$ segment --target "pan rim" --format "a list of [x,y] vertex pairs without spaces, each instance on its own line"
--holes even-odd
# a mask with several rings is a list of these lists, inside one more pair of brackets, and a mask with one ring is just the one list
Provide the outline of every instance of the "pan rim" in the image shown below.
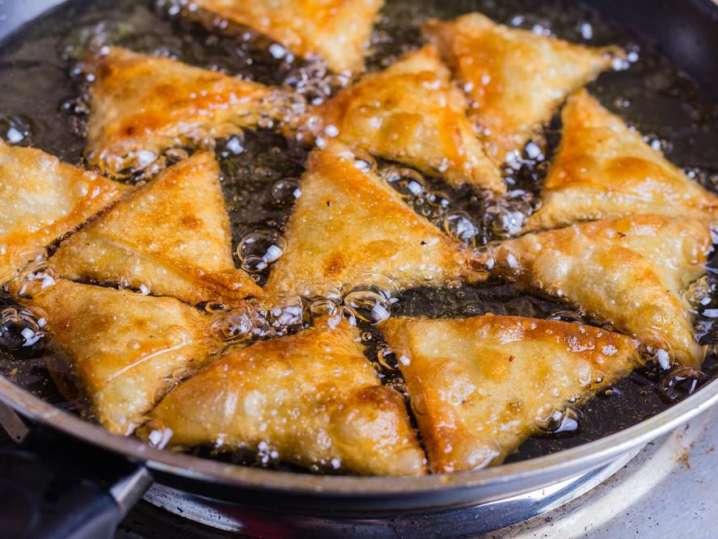
[[412,477],[381,477],[337,476],[279,471],[225,463],[181,453],[154,448],[133,437],[114,434],[97,425],[54,406],[15,384],[4,376],[0,376],[0,400],[21,414],[82,441],[135,461],[143,462],[149,469],[188,479],[214,483],[237,488],[270,491],[283,491],[294,494],[333,496],[385,496],[400,495],[407,497],[451,489],[478,488],[492,484],[527,480],[542,475],[549,476],[568,473],[574,470],[589,470],[606,463],[671,431],[718,404],[718,380],[714,380],[686,399],[662,412],[626,429],[586,444],[533,459],[473,471]]

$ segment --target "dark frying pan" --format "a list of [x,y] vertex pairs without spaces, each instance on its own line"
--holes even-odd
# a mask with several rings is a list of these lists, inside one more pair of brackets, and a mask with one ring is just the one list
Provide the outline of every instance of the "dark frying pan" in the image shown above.
[[[655,417],[606,438],[556,454],[481,471],[443,476],[398,479],[343,477],[298,474],[229,465],[225,463],[153,449],[132,438],[119,437],[51,405],[0,376],[0,400],[8,406],[0,408],[0,421],[22,440],[16,451],[0,454],[0,523],[2,536],[35,537],[108,537],[131,505],[137,502],[153,480],[200,495],[255,507],[319,517],[363,519],[384,515],[400,515],[439,511],[510,499],[585,473],[622,463],[648,442],[668,432],[718,403],[718,381],[707,385],[691,397]],[[604,15],[654,44],[676,64],[700,82],[710,94],[718,99],[718,6],[709,0],[586,0],[588,4],[602,11]],[[7,0],[0,4],[0,39],[21,31],[21,26],[63,0]],[[39,425],[29,436],[23,422]],[[12,409],[24,418],[20,421]]]

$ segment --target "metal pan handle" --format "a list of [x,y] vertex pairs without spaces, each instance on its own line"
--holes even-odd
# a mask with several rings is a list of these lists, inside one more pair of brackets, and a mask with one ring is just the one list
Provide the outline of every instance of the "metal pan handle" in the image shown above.
[[118,525],[132,506],[139,501],[154,479],[143,465],[131,463],[115,455],[98,450],[38,426],[26,435],[18,446],[0,450],[0,528],[2,536],[20,539],[112,539]]

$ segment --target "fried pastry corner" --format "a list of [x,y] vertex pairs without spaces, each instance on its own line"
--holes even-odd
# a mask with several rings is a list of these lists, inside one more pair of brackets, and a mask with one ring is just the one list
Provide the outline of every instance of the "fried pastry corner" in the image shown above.
[[349,73],[361,71],[364,66],[364,59],[374,22],[383,4],[383,0],[321,0],[317,1],[289,0],[194,0],[195,5],[213,14],[266,35],[283,45],[294,53],[304,57],[319,56],[334,72]]
[[148,184],[135,191],[109,211],[61,244],[57,252],[49,261],[49,267],[57,274],[68,279],[120,284],[159,295],[173,296],[189,303],[216,302],[235,305],[248,296],[261,297],[262,291],[248,274],[235,267],[231,251],[231,232],[219,179],[219,167],[211,152],[199,152],[192,157],[169,168]]
[[705,349],[698,344],[694,335],[691,310],[683,295],[689,284],[704,275],[707,256],[712,247],[710,231],[704,221],[651,215],[640,215],[633,217],[588,223],[550,231],[530,234],[495,246],[491,258],[494,274],[570,301],[588,313],[612,324],[617,330],[629,333],[648,346],[665,351],[679,364],[699,368],[705,356]]
[[223,74],[190,66],[168,58],[147,56],[114,46],[105,54],[93,59],[95,79],[91,88],[91,110],[88,128],[88,144],[86,155],[89,163],[110,176],[122,176],[145,171],[157,172],[167,150],[184,146],[211,145],[214,139],[240,133],[243,128],[256,126],[263,116],[271,116],[273,108],[270,104],[270,87]]

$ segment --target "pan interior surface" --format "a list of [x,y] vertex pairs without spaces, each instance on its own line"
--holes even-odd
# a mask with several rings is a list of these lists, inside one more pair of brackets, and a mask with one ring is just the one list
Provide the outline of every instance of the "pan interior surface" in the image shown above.
[[[578,428],[529,438],[504,466],[475,472],[408,479],[364,478],[305,474],[275,462],[269,470],[245,464],[262,464],[242,456],[218,456],[207,450],[184,454],[155,450],[134,439],[114,436],[83,419],[84,403],[59,394],[45,369],[47,358],[41,349],[21,356],[1,354],[0,398],[27,415],[119,453],[146,461],[160,473],[262,490],[278,489],[300,495],[370,496],[384,494],[419,498],[441,489],[473,489],[472,500],[480,491],[488,499],[542,484],[601,465],[667,431],[715,403],[718,397],[716,358],[711,354],[704,367],[706,377],[694,395],[683,386],[667,400],[659,379],[651,369],[634,374],[578,410]],[[200,28],[167,18],[154,3],[121,0],[92,2],[70,1],[29,23],[19,32],[9,34],[0,47],[0,87],[3,97],[0,106],[0,132],[22,131],[23,143],[44,150],[72,163],[81,162],[86,114],[78,94],[82,82],[70,74],[79,50],[90,41],[99,39],[145,52],[163,50],[190,64],[241,73],[252,72],[265,84],[278,84],[292,69],[266,61],[258,71],[246,65],[246,52],[233,47],[232,39],[219,39]],[[652,23],[626,29],[610,18],[612,2],[592,2],[603,14],[572,2],[515,0],[500,2],[485,0],[448,2],[389,0],[374,39],[374,53],[369,59],[370,69],[380,69],[403,49],[417,45],[419,21],[429,16],[448,17],[478,10],[503,23],[594,45],[617,43],[636,56],[629,70],[606,73],[589,87],[607,108],[619,113],[708,189],[718,193],[717,108],[695,81],[655,49],[651,41]],[[398,314],[466,315],[493,312],[548,318],[566,316],[566,306],[498,284],[481,290],[467,289],[445,296],[421,289],[401,295]],[[289,213],[241,203],[230,205],[234,246],[260,221],[285,222]],[[242,167],[226,155],[226,141],[218,143],[217,152],[228,180],[224,185],[226,199],[236,198],[256,170]],[[696,331],[705,345],[718,343],[718,327],[711,316],[718,304],[718,292],[696,314]],[[247,149],[261,159],[280,144],[275,135],[261,131],[247,136]],[[519,187],[536,194],[546,170],[531,165],[520,172]],[[300,175],[295,163],[279,160],[268,163],[277,168],[276,177]],[[681,4],[687,20],[706,9],[700,2]],[[247,196],[262,198],[271,182],[254,182]],[[718,258],[709,261],[709,282],[713,290]],[[549,144],[556,146],[560,130],[548,131]],[[682,28],[681,15],[667,26]],[[672,43],[668,49],[685,50],[687,45]],[[463,503],[459,494],[445,503]],[[387,383],[402,384],[388,373]],[[696,78],[707,79],[705,73],[693,72]],[[1,300],[12,307],[12,299],[4,296]]]

